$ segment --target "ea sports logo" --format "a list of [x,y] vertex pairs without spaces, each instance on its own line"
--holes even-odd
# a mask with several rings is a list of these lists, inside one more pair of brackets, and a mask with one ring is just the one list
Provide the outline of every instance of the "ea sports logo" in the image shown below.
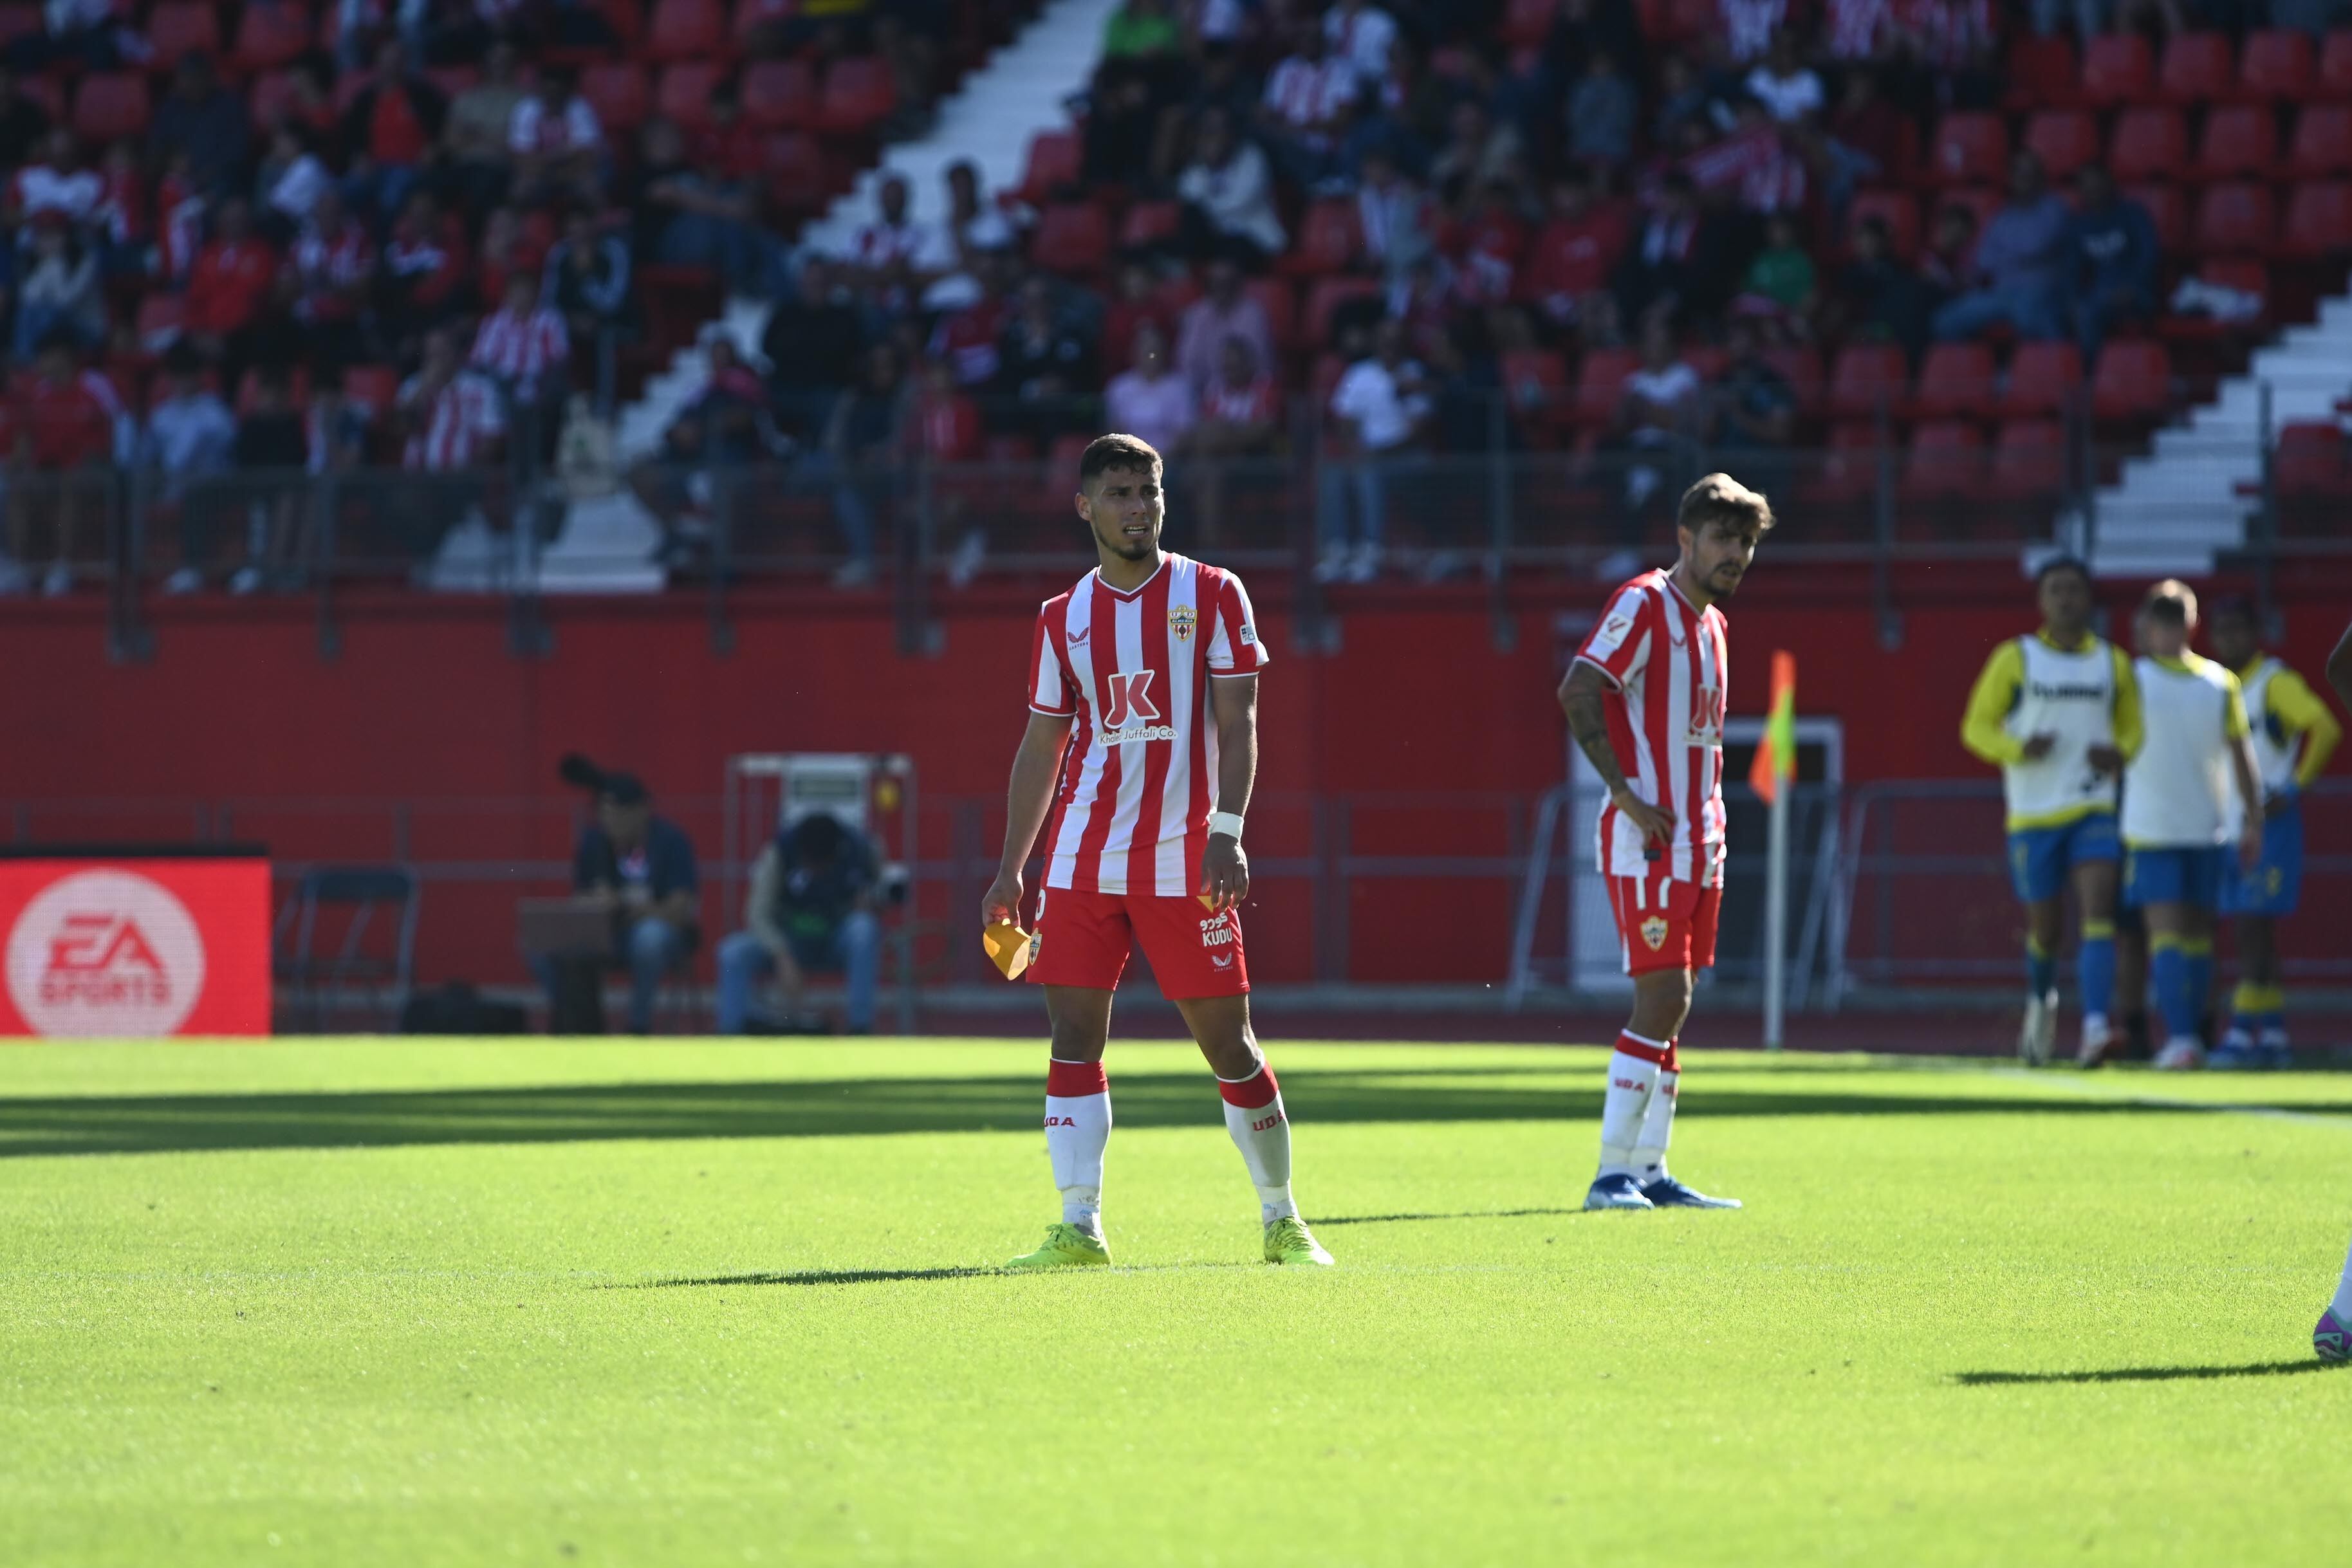
[[112,870],[82,873],[62,879],[45,889],[26,906],[7,936],[5,975],[9,998],[34,1034],[50,1037],[148,1037],[172,1034],[184,1021],[203,989],[206,962],[198,926],[177,897],[159,883],[133,873]]

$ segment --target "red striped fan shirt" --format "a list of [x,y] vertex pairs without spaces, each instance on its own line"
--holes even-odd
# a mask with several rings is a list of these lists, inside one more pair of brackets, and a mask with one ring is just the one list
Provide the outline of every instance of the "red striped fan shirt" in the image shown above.
[[542,305],[525,317],[501,309],[483,319],[468,360],[472,367],[509,382],[535,381],[568,359],[568,335],[561,316]]
[[436,390],[421,374],[412,377],[399,391],[397,404],[411,420],[412,431],[404,448],[403,466],[415,471],[445,472],[471,468],[483,458],[489,443],[504,434],[504,419],[498,390],[479,374],[462,370]]
[[1171,897],[1195,894],[1216,784],[1219,753],[1209,697],[1213,679],[1254,675],[1269,662],[1245,591],[1235,575],[1170,552],[1151,580],[1132,591],[1115,591],[1092,571],[1066,593],[1043,604],[1035,630],[1029,676],[1031,711],[1076,719],[1045,841],[1047,888]]
[[1650,862],[1643,833],[1612,804],[1603,807],[1596,830],[1598,867],[1604,875],[1644,878],[1661,875],[1706,885],[1721,883],[1725,852],[1722,737],[1727,685],[1727,622],[1717,607],[1697,611],[1672,582],[1669,571],[1656,569],[1622,585],[1576,656],[1605,674],[1616,690],[1604,705],[1611,744],[1636,797],[1672,814],[1675,824],[1674,841],[1660,862]]

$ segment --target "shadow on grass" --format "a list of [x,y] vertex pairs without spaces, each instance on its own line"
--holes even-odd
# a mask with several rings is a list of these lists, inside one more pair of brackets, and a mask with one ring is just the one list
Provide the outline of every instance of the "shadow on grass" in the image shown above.
[[1584,1213],[1581,1208],[1529,1207],[1508,1210],[1453,1213],[1406,1213],[1314,1218],[1313,1224],[1318,1228],[1418,1221],[1449,1221],[1472,1219],[1570,1216]]
[[1953,1382],[1964,1386],[2072,1384],[2076,1385],[2221,1379],[2291,1375],[2335,1370],[2333,1364],[2314,1359],[2254,1363],[2238,1365],[2207,1365],[2114,1368],[2071,1372],[2024,1373],[1994,1371],[1953,1374]]
[[[0,1157],[68,1154],[695,1138],[761,1138],[1029,1129],[1038,1125],[1043,1072],[1020,1076],[598,1084],[384,1092],[0,1099]],[[1529,1065],[1417,1070],[1285,1071],[1286,1102],[1300,1118],[1318,1124],[1592,1120],[1601,1111],[1600,1075],[1580,1074],[1567,1086],[1558,1067]],[[1983,1094],[1884,1094],[1857,1090],[1808,1091],[1801,1075],[1785,1089],[1727,1086],[1693,1103],[1703,1117],[2001,1114],[2085,1116],[2192,1114],[2189,1111],[2078,1097],[2020,1100],[2013,1086],[1989,1083]],[[1220,1103],[1205,1072],[1113,1074],[1118,1119],[1125,1126],[1220,1125]],[[2300,1107],[2309,1113],[2352,1113],[2352,1102]]]
[[717,1277],[666,1279],[604,1288],[630,1290],[727,1287],[807,1286],[948,1280],[999,1275],[1007,1271],[997,1268],[968,1267],[939,1267],[906,1270],[815,1270],[796,1271],[751,1273]]

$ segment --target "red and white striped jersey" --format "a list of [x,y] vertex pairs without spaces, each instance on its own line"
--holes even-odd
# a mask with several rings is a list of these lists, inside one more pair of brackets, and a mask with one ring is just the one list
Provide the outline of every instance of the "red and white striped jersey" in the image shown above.
[[1237,389],[1222,381],[1202,394],[1200,413],[1201,420],[1244,425],[1276,423],[1280,411],[1279,398],[1270,377],[1261,374],[1246,386]]
[[1131,592],[1114,590],[1093,572],[1040,609],[1030,664],[1031,711],[1076,719],[1045,841],[1046,888],[1183,898],[1196,893],[1220,758],[1209,698],[1213,679],[1255,674],[1268,661],[1246,592],[1235,575],[1170,552],[1151,580]]
[[543,305],[528,315],[519,317],[503,308],[483,319],[468,360],[473,368],[510,382],[535,381],[565,361],[568,356],[568,334],[561,316]]
[[1617,690],[1604,705],[1611,744],[1636,797],[1671,813],[1675,826],[1673,844],[1656,863],[1647,858],[1655,850],[1613,804],[1603,807],[1596,831],[1598,867],[1604,875],[1642,877],[1662,874],[1702,884],[1720,883],[1725,853],[1722,739],[1727,685],[1727,618],[1715,606],[1697,611],[1662,570],[1654,570],[1622,584],[1576,656],[1606,674]]
[[433,472],[464,470],[479,462],[488,443],[505,433],[504,419],[498,390],[481,375],[462,369],[437,391],[430,391],[422,374],[411,378],[401,389],[396,402],[412,422],[412,432],[404,445],[403,463],[405,469]]

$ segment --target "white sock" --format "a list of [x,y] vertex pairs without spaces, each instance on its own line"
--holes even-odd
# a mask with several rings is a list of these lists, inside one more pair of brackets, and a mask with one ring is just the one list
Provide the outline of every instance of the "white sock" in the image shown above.
[[1259,1197],[1262,1224],[1269,1225],[1278,1219],[1297,1214],[1290,1191],[1291,1171],[1290,1129],[1271,1067],[1261,1060],[1255,1071],[1241,1081],[1218,1080],[1229,1134],[1242,1156]]
[[1106,1076],[1100,1064],[1055,1061],[1050,1061],[1045,1119],[1047,1146],[1062,1202],[1064,1220],[1095,1235],[1100,1235],[1100,1197],[1106,1148],[1113,1120]]
[[2340,1322],[2352,1324],[2352,1255],[2347,1255],[2347,1260],[2331,1304],[2331,1309]]
[[[1599,1175],[1634,1175],[1635,1152],[1661,1070],[1660,1061],[1666,1049],[1665,1044],[1623,1030],[1610,1062],[1602,1112]],[[1637,1052],[1655,1053],[1651,1055],[1628,1053],[1628,1044]]]
[[1635,1178],[1645,1186],[1666,1178],[1666,1155],[1677,1098],[1679,1071],[1660,1066],[1654,1089],[1645,1111],[1633,1158]]

